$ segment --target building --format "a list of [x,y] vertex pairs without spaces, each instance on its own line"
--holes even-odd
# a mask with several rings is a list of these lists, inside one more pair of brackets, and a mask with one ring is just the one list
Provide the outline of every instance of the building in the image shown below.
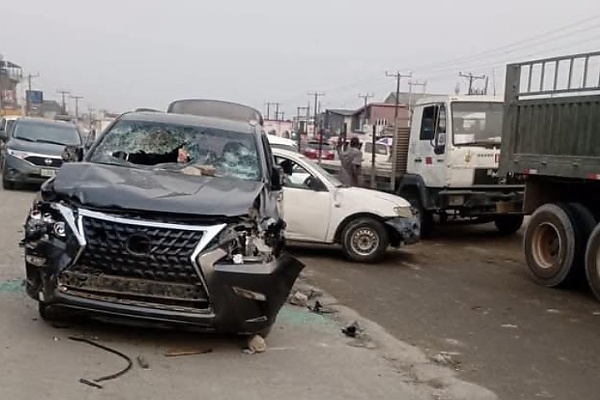
[[44,100],[41,107],[41,115],[45,118],[54,119],[57,115],[61,115],[62,113],[62,106],[57,101],[51,100]]
[[291,137],[294,126],[294,122],[286,120],[273,120],[266,119],[264,122],[264,131],[269,134],[273,134],[280,137]]
[[[415,107],[416,102],[424,98],[437,98],[444,99],[448,97],[447,95],[435,94],[422,93],[400,92],[399,95],[399,103],[407,105],[411,108]],[[397,93],[393,92],[385,99],[384,103],[389,104],[395,105],[396,99],[396,94]]]
[[[355,111],[352,117],[351,132],[356,133],[372,134],[374,126],[377,137],[385,134],[394,126],[395,104],[385,103],[371,103]],[[408,127],[410,123],[408,104],[400,104],[398,112],[399,127]]]
[[7,114],[13,114],[17,111],[20,111],[21,107],[19,104],[17,93],[17,88],[23,77],[23,70],[19,65],[4,59],[0,54],[0,114],[4,115]]
[[352,121],[355,110],[341,109],[329,109],[322,113],[318,118],[321,123],[321,126],[333,136],[339,136],[343,132],[347,133],[351,131]]

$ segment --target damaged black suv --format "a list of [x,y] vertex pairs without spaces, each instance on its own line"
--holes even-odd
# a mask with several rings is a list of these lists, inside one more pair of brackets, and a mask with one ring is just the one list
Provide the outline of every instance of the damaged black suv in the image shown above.
[[27,294],[38,302],[41,316],[46,319],[65,309],[98,318],[128,323],[189,326],[203,330],[240,334],[267,333],[304,265],[283,251],[285,225],[279,213],[281,177],[260,122],[157,112],[131,112],[121,116],[106,130],[80,162],[66,162],[54,177],[44,183],[26,220],[24,240]]

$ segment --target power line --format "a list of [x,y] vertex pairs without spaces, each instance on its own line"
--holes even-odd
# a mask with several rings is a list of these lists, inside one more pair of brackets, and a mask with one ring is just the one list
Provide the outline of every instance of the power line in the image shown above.
[[483,75],[479,76],[476,76],[471,73],[464,73],[460,72],[458,76],[467,79],[469,83],[468,90],[468,94],[470,95],[474,94],[473,85],[474,81],[477,80],[483,80],[487,79],[487,76]]
[[[595,20],[600,19],[600,15],[595,15],[575,22],[565,26],[558,28],[524,39],[501,46],[470,55],[459,57],[445,61],[432,64],[423,65],[413,68],[413,70],[426,70],[439,65],[440,64],[454,64],[458,62],[469,61],[479,58],[482,56],[488,55],[500,52],[522,44],[527,43],[541,39],[545,39],[544,43],[549,41],[556,40],[556,38],[552,39],[548,39],[548,36],[570,29],[574,27],[578,27],[582,24]],[[596,26],[576,30],[571,33],[597,28]]]

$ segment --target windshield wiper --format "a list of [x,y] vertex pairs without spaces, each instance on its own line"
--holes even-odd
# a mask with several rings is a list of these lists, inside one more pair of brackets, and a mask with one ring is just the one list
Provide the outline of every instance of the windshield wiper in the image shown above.
[[[44,139],[39,139],[35,142],[43,143],[59,145],[64,146],[70,146],[67,144],[55,141]],[[77,146],[75,145],[70,145],[73,146]]]
[[37,142],[37,140],[25,137],[15,137],[15,139],[21,140],[29,142]]

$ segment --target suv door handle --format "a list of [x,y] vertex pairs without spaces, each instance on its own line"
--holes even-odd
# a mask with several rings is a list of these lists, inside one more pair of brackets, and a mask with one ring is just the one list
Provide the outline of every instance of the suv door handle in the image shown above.
[[419,163],[421,163],[423,161],[422,158],[416,158],[415,157],[414,162]]

